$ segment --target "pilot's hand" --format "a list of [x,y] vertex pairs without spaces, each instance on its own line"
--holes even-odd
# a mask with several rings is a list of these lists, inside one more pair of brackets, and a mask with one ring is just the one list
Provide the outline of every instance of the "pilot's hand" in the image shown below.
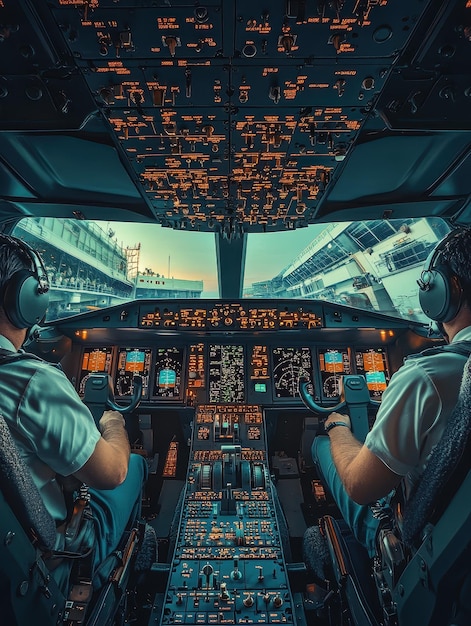
[[324,427],[326,427],[332,422],[338,422],[345,423],[351,431],[351,424],[350,417],[347,415],[342,414],[335,412],[334,412],[329,415],[324,424]]
[[99,421],[99,429],[102,434],[106,429],[110,428],[114,429],[118,427],[125,428],[125,421],[121,413],[117,411],[111,410],[106,410],[103,414]]

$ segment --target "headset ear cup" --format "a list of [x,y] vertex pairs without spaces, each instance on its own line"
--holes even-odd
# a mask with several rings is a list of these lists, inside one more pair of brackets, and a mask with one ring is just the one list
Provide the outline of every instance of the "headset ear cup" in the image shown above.
[[15,272],[5,285],[3,297],[3,307],[8,318],[14,326],[21,329],[30,327],[42,321],[46,313],[49,300],[49,293],[40,293],[38,279],[32,271],[24,269]]
[[431,319],[438,322],[447,322],[454,318],[458,312],[461,304],[462,293],[462,289],[458,279],[455,275],[451,274],[447,266],[443,265],[427,270],[428,275],[426,284],[419,291],[419,301],[422,309],[427,316]]
[[458,313],[463,301],[464,287],[459,277],[453,271],[446,258],[446,249],[451,250],[464,232],[471,230],[458,228],[450,231],[439,243],[429,255],[426,260],[424,268],[418,281],[419,289],[419,301],[423,311],[429,318],[437,322],[450,322]]

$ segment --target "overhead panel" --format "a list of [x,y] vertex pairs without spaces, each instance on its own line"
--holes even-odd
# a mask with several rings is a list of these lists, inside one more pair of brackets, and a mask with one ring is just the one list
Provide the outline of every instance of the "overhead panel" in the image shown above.
[[221,231],[229,239],[249,230],[276,230],[306,225],[334,170],[344,159],[387,76],[398,49],[402,48],[413,28],[423,3],[412,0],[400,12],[396,2],[309,3],[303,2],[225,2],[201,4],[152,2],[131,3],[99,0],[92,2],[57,0],[51,3],[53,14],[97,104],[113,130],[119,144],[142,185],[146,199],[160,224],[177,228]]

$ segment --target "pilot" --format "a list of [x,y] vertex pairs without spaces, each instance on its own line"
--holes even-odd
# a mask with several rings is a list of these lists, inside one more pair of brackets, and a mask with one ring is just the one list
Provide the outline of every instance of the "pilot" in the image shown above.
[[[131,454],[123,416],[117,411],[104,411],[97,427],[92,416],[63,372],[56,367],[34,357],[11,360],[14,355],[20,352],[33,318],[39,310],[44,316],[47,306],[47,280],[40,256],[19,239],[0,234],[0,356],[7,357],[3,366],[1,358],[0,395],[2,402],[2,414],[11,431],[21,456],[27,464],[47,508],[57,525],[57,549],[66,549],[63,528],[67,514],[65,498],[59,476],[74,477],[90,487],[95,539],[94,570],[94,585],[101,586],[114,563],[112,554],[118,544],[131,517],[139,514],[142,488],[146,473],[146,465],[142,456]],[[67,582],[63,571],[57,580],[61,586]]]
[[[438,245],[430,256],[419,281],[419,298],[425,313],[437,322],[443,336],[450,347],[445,350],[434,350],[408,358],[393,376],[383,398],[373,427],[362,445],[351,433],[349,416],[332,412],[324,424],[328,437],[316,437],[313,446],[313,457],[342,514],[358,541],[366,547],[371,558],[375,553],[375,540],[378,522],[373,516],[369,504],[386,497],[401,483],[406,500],[423,470],[432,449],[440,440],[446,423],[457,401],[468,348],[471,353],[471,229],[452,230]],[[458,345],[465,349],[460,354]]]

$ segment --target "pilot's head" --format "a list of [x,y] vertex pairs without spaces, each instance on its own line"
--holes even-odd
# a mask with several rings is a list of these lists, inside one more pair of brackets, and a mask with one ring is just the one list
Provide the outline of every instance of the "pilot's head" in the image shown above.
[[450,232],[436,247],[427,259],[419,281],[419,300],[424,313],[432,320],[441,324],[451,322],[463,307],[471,308],[471,228],[460,228]]
[[43,320],[46,312],[49,298],[49,286],[46,272],[40,257],[36,252],[20,239],[0,234],[0,319],[7,320],[15,327],[19,329],[29,328]]

